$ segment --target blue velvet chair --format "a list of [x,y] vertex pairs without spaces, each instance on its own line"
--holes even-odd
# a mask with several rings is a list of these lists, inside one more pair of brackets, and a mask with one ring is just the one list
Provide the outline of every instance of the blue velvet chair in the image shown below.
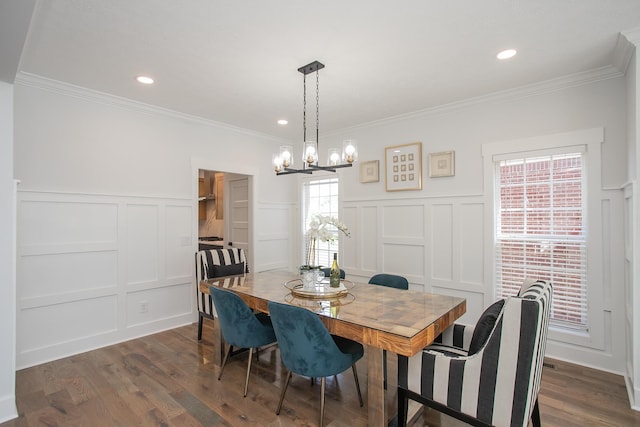
[[[389,287],[398,289],[407,290],[409,289],[408,281],[405,277],[397,275],[388,274],[380,273],[382,274],[377,274],[371,277],[368,283],[371,284]],[[383,353],[384,385],[384,388],[387,389],[387,357],[386,350],[384,350]]]
[[320,319],[318,315],[304,308],[269,301],[269,310],[280,349],[282,361],[289,371],[286,378],[276,413],[280,413],[283,401],[292,373],[313,378],[321,377],[320,427],[323,425],[326,377],[339,374],[350,367],[352,368],[360,404],[363,405],[355,363],[364,356],[364,348],[360,343],[330,334]]
[[269,316],[263,313],[253,313],[243,300],[233,292],[214,286],[210,286],[210,292],[219,320],[221,332],[225,341],[229,345],[221,366],[218,380],[220,380],[226,363],[233,347],[249,349],[248,363],[244,391],[244,398],[247,394],[253,350],[276,342],[276,337]]
[[377,274],[371,277],[368,283],[378,285],[390,287],[399,289],[408,290],[409,288],[408,280],[404,277],[396,275],[388,274]]

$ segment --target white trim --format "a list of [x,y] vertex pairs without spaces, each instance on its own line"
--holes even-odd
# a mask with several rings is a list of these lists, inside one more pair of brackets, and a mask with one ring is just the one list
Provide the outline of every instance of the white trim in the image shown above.
[[15,84],[39,89],[62,95],[69,96],[88,101],[150,114],[162,115],[190,122],[194,124],[209,126],[231,131],[282,143],[289,140],[260,132],[208,119],[187,114],[161,107],[98,91],[51,79],[34,74],[28,73],[21,71],[16,75]]
[[605,66],[599,68],[559,77],[548,80],[488,94],[423,109],[357,125],[333,131],[324,132],[325,138],[355,131],[359,129],[368,129],[374,127],[382,126],[410,119],[419,118],[472,107],[488,103],[496,103],[507,102],[557,92],[569,88],[593,84],[597,82],[621,77],[625,75],[615,66]]
[[[605,350],[605,334],[604,303],[603,298],[599,298],[604,288],[602,281],[603,273],[602,237],[601,176],[601,146],[604,141],[604,128],[592,128],[506,141],[483,144],[482,149],[484,171],[485,217],[491,220],[486,221],[485,236],[494,236],[495,225],[496,192],[494,180],[494,161],[496,157],[513,153],[555,149],[565,147],[586,146],[587,152],[585,164],[588,182],[587,205],[586,210],[588,214],[586,227],[589,231],[587,247],[587,263],[588,303],[589,335],[560,331],[556,328],[550,328],[549,339],[568,344],[578,345],[600,350]],[[485,240],[486,266],[486,295],[494,295],[493,285],[496,279],[494,237]]]

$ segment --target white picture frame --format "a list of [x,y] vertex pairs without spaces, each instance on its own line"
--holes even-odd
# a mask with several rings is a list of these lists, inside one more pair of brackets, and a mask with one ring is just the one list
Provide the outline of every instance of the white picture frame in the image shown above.
[[455,151],[446,151],[444,152],[429,153],[429,178],[447,177],[455,175]]
[[360,182],[364,183],[379,182],[379,160],[372,160],[370,161],[360,162]]

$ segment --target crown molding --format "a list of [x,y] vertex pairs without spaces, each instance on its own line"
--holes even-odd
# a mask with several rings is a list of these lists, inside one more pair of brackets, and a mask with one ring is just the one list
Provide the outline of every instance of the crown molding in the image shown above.
[[400,121],[428,116],[467,108],[486,103],[492,103],[509,102],[530,97],[561,91],[569,88],[592,84],[601,81],[622,77],[624,74],[616,67],[611,65],[552,79],[467,99],[437,106],[427,108],[408,113],[373,121],[341,129],[334,132],[327,132],[324,136],[334,136],[365,128],[384,125]]
[[637,27],[632,29],[621,32],[621,33],[628,41],[636,46],[640,44],[640,27]]
[[[573,87],[591,84],[601,81],[620,77],[625,74],[616,66],[606,66],[600,68],[573,74],[515,88],[432,107],[361,124],[325,133],[325,136],[339,135],[360,129],[384,125],[406,120],[463,109],[485,103],[507,102],[559,91]],[[85,100],[151,114],[164,115],[202,125],[214,127],[282,143],[288,141],[274,136],[227,124],[186,114],[94,90],[55,80],[29,73],[21,72],[16,76],[15,83]],[[619,42],[624,52],[628,51],[623,42]],[[640,43],[640,28],[636,34]]]
[[635,50],[636,46],[640,45],[640,27],[619,33],[613,55],[613,63],[624,75],[626,73]]
[[271,140],[282,143],[288,140],[263,133],[225,123],[190,115],[161,107],[102,92],[44,77],[39,75],[23,72],[19,72],[16,76],[14,84],[31,87],[66,96],[70,96],[87,101],[98,103],[153,115],[161,115],[197,124],[243,134],[254,137]]

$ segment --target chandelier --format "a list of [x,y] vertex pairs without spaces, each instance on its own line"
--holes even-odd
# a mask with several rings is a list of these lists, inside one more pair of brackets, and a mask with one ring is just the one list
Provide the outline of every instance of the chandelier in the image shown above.
[[[351,167],[353,162],[357,160],[357,144],[355,140],[347,140],[343,141],[342,152],[337,148],[329,148],[327,157],[326,165],[319,165],[319,76],[318,71],[325,67],[322,63],[316,61],[299,68],[298,71],[303,74],[303,137],[302,168],[294,168],[294,164],[293,147],[288,145],[281,146],[279,152],[273,155],[273,163],[275,171],[277,175],[283,175],[300,173],[311,174],[315,171],[323,171],[336,172],[337,168]],[[315,140],[307,140],[306,105],[306,79],[307,75],[315,72],[316,76],[316,113]]]

